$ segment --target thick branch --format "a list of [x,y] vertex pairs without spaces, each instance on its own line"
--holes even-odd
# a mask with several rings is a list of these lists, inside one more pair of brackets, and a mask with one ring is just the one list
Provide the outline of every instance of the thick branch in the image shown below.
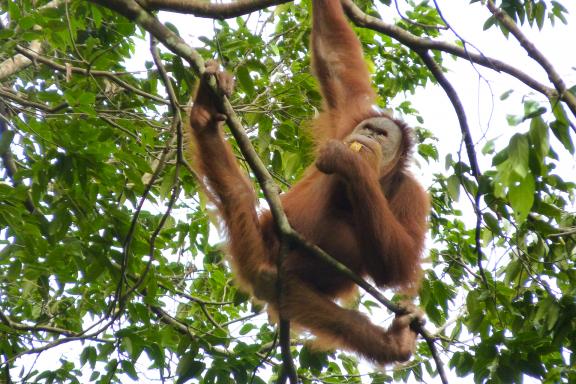
[[290,383],[298,384],[298,378],[296,368],[293,361],[290,350],[290,322],[284,319],[280,319],[280,323],[279,327],[281,351],[282,359],[283,363],[282,369],[279,380],[276,382],[279,384],[284,384],[288,379]]
[[90,0],[91,2],[102,5],[109,8],[141,26],[173,52],[186,59],[198,75],[204,73],[204,61],[197,51],[192,48],[180,37],[174,33],[157,19],[140,6],[136,0]]
[[[25,56],[26,55],[18,54],[11,58],[4,60],[0,65],[0,80],[11,76],[23,69],[32,64],[32,60]],[[37,53],[41,52],[41,41],[35,40],[30,43],[30,45],[28,49],[32,51]]]
[[[4,60],[0,65],[0,81],[14,74],[30,65],[33,61],[29,58],[21,54],[17,54],[11,58]],[[42,10],[52,8],[57,8],[67,0],[53,0],[48,3],[40,7],[38,10]],[[37,53],[40,53],[42,49],[41,45],[41,41],[35,40],[30,43],[29,49]]]
[[[94,2],[106,6],[139,24],[174,53],[184,58],[198,75],[204,74],[204,61],[200,54],[152,15],[145,10],[134,0],[91,0]],[[254,172],[269,205],[274,219],[282,233],[288,233],[290,226],[282,208],[278,194],[278,189],[263,163],[252,146],[250,141],[240,121],[228,100],[224,97],[218,101],[222,102],[221,109],[228,117],[227,122],[236,141],[246,160]],[[214,87],[214,93],[217,94],[215,78],[210,85]]]
[[[225,96],[218,100],[221,104],[220,109],[228,116],[227,123],[242,152],[255,174],[263,190],[266,199],[270,205],[272,214],[281,232],[284,233],[291,229],[286,216],[283,212],[275,183],[254,149],[231,105]],[[196,51],[187,45],[184,41],[142,8],[133,0],[114,1],[106,0],[96,0],[96,2],[109,7],[141,25],[153,36],[175,53],[187,60],[199,75],[205,71],[203,58]],[[295,384],[292,366],[292,362],[288,352],[285,357],[291,382]],[[213,77],[210,85],[214,88],[214,94],[219,94],[216,90],[216,82]]]
[[492,0],[487,0],[487,7],[497,20],[517,39],[521,46],[525,49],[529,56],[535,60],[546,72],[550,80],[560,95],[562,100],[566,103],[574,115],[576,117],[576,97],[568,91],[564,82],[552,64],[522,32],[513,19],[501,9],[497,7]]
[[[452,85],[448,80],[437,63],[433,60],[428,51],[417,51],[417,52],[427,67],[432,73],[446,93],[454,108],[458,118],[466,150],[472,172],[472,174],[479,183],[481,172],[477,158],[476,152],[464,108],[456,91]],[[483,282],[487,288],[489,287],[487,278],[482,263],[484,256],[482,251],[480,239],[482,220],[482,213],[480,207],[480,193],[477,192],[473,201],[473,206],[476,216],[476,227],[475,236],[477,259],[477,265]]]
[[[420,50],[435,50],[448,53],[499,72],[503,72],[519,80],[531,88],[549,98],[559,98],[558,93],[555,89],[542,84],[519,69],[512,66],[502,61],[480,54],[470,52],[459,46],[447,42],[418,37],[405,30],[362,12],[361,9],[356,6],[352,0],[341,0],[349,17],[356,25],[374,30],[382,33],[396,40],[402,44],[416,51]],[[561,100],[569,103],[569,99],[562,94]]]
[[184,13],[188,13],[198,17],[220,19],[224,19],[236,17],[266,8],[272,6],[293,1],[291,0],[237,0],[231,3],[213,3],[194,0],[137,0],[139,4],[143,7],[150,10],[160,10]]

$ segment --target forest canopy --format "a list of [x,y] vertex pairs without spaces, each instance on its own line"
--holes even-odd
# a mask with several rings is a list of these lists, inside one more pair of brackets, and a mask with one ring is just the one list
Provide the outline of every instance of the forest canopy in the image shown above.
[[[186,111],[207,59],[216,59],[236,78],[236,90],[230,98],[220,97],[228,119],[226,134],[241,165],[251,175],[262,206],[276,207],[277,194],[287,190],[313,161],[315,145],[307,123],[321,108],[319,89],[310,71],[311,0],[238,0],[227,3],[196,0],[0,0],[0,383],[122,383],[133,382],[250,383],[287,382],[286,368],[293,362],[299,383],[469,382],[509,383],[513,382],[576,383],[576,155],[576,62],[570,42],[576,34],[576,7],[567,0],[475,0],[463,5],[445,1],[341,0],[348,17],[362,44],[380,106],[413,126],[416,144],[412,169],[432,198],[422,286],[415,302],[426,313],[416,354],[408,363],[377,368],[344,351],[317,352],[311,348],[306,334],[280,341],[278,326],[268,321],[265,308],[235,287],[214,208],[195,169],[193,151],[186,136]],[[378,324],[389,324],[400,298],[394,291],[376,292],[368,280],[353,304]],[[465,35],[462,17],[477,29]],[[548,36],[551,44],[538,44],[536,36]],[[490,35],[490,45],[475,44]]]

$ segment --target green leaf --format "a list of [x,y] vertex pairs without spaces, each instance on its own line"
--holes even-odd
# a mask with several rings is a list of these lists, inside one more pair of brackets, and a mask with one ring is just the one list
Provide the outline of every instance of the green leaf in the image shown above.
[[251,331],[257,328],[254,324],[250,323],[247,323],[243,325],[239,332],[243,336],[247,334]]
[[542,29],[544,24],[546,12],[546,3],[543,1],[539,1],[536,5],[534,10],[535,12],[535,18],[537,25],[540,30]]
[[242,88],[249,96],[253,96],[255,89],[254,83],[249,72],[248,66],[244,65],[240,67],[239,67],[236,73],[236,75]]
[[528,140],[526,136],[521,134],[516,134],[510,139],[509,150],[509,159],[511,163],[512,169],[521,177],[525,177],[529,170],[529,144]]
[[197,377],[206,369],[206,364],[200,361],[196,361],[196,353],[191,354],[186,354],[180,358],[176,371],[178,378],[176,381],[176,384],[182,384],[193,378]]
[[542,161],[548,153],[550,147],[549,142],[548,126],[540,116],[532,119],[530,127],[529,136],[533,147],[535,148],[538,158]]
[[460,192],[460,181],[458,176],[456,175],[451,175],[447,180],[447,189],[450,196],[454,201],[458,201]]
[[523,121],[535,118],[536,117],[540,116],[547,112],[547,109],[544,107],[540,107],[535,110],[531,111],[527,111],[523,118]]
[[450,367],[455,369],[456,373],[459,377],[463,377],[469,374],[472,370],[473,365],[475,359],[473,355],[467,352],[455,352],[449,363]]
[[121,366],[123,371],[133,380],[138,380],[138,375],[132,362],[127,360],[122,360],[120,363]]
[[15,134],[12,130],[6,130],[0,133],[0,155],[2,155],[6,154],[9,150]]
[[513,366],[506,363],[501,359],[500,359],[497,366],[496,373],[501,382],[508,383],[516,382],[515,381],[515,377],[516,365]]
[[507,99],[514,91],[515,90],[511,89],[505,92],[500,96],[500,100],[503,101]]
[[524,222],[528,215],[532,207],[534,202],[535,184],[533,176],[528,173],[524,178],[516,179],[509,187],[509,191],[508,195],[510,202],[510,204],[514,211],[514,215],[518,223]]
[[483,26],[483,30],[485,31],[487,30],[494,25],[497,24],[497,20],[494,16],[490,16],[485,22]]
[[301,366],[311,369],[314,372],[320,372],[323,366],[327,364],[327,354],[322,352],[313,350],[309,346],[305,346],[300,350],[299,361]]
[[489,228],[494,234],[498,234],[501,233],[500,224],[496,217],[490,213],[488,212],[487,212],[483,214],[483,219],[486,224]]
[[570,133],[569,129],[569,125],[568,118],[564,109],[561,103],[555,102],[553,105],[553,113],[557,120],[553,122],[550,125],[551,130],[557,138],[571,154],[574,154],[575,150]]
[[84,366],[87,362],[89,363],[91,368],[94,369],[97,357],[97,353],[96,348],[95,348],[91,346],[87,346],[81,353],[80,358],[80,362],[81,366]]

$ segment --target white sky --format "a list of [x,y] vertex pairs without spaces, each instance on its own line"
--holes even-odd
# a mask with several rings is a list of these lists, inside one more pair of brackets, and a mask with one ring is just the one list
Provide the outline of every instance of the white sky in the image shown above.
[[[526,95],[531,95],[530,99],[542,101],[544,106],[551,110],[543,95],[537,94],[519,81],[511,77],[480,66],[474,66],[461,59],[454,61],[447,57],[444,63],[449,69],[448,78],[456,89],[466,110],[473,138],[477,142],[485,133],[487,140],[502,136],[505,142],[500,142],[497,148],[501,149],[512,135],[520,130],[524,132],[529,128],[529,122],[517,127],[509,127],[506,121],[506,115],[523,115],[522,98]],[[535,61],[531,59],[513,37],[506,40],[498,28],[492,28],[487,31],[482,30],[483,24],[490,14],[479,2],[471,5],[461,1],[440,0],[439,4],[445,17],[462,38],[473,44],[485,55],[496,58],[513,65],[544,84],[549,84],[546,73]],[[564,0],[563,4],[569,9],[568,26],[558,23],[552,28],[548,22],[542,30],[522,28],[528,37],[553,64],[569,87],[576,82],[576,52],[573,48],[576,34],[576,2]],[[459,144],[453,141],[461,138],[460,128],[455,112],[443,90],[438,86],[429,86],[409,98],[425,120],[424,126],[432,131],[439,139],[439,151],[452,154]],[[574,175],[574,161],[562,163],[571,171],[564,175]],[[500,101],[499,96],[511,89],[515,90],[506,101]],[[485,162],[480,166],[486,169],[490,164]],[[483,76],[480,80],[477,71]],[[565,152],[564,156],[572,156]]]

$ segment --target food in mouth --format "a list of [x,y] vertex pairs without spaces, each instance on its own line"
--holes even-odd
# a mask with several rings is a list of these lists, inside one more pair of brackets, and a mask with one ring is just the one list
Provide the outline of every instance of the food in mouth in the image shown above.
[[357,141],[353,141],[349,146],[351,150],[355,152],[359,152],[362,148],[364,145]]

